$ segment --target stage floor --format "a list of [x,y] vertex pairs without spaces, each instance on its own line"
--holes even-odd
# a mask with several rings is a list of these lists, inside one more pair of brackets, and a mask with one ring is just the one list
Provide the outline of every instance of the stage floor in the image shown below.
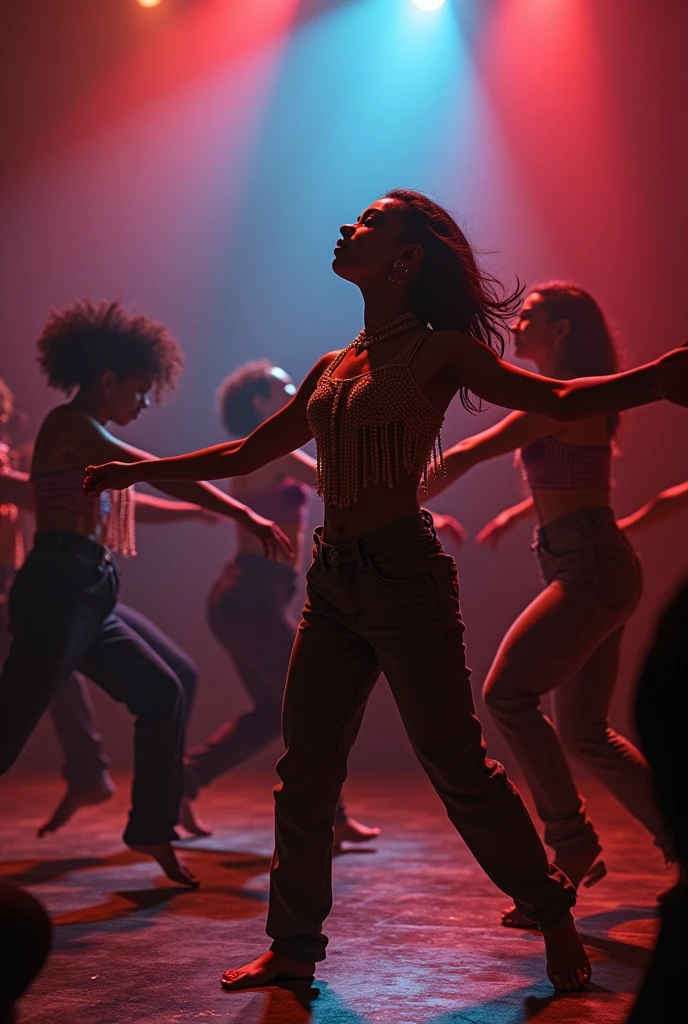
[[649,837],[613,800],[586,781],[590,810],[602,836],[609,876],[580,897],[575,915],[594,967],[589,992],[555,998],[545,976],[542,936],[502,928],[498,917],[508,901],[485,877],[444,816],[443,808],[422,776],[355,779],[346,787],[350,813],[368,823],[383,826],[375,846],[341,854],[334,863],[335,908],[327,924],[331,947],[312,990],[277,989],[225,994],[219,988],[220,972],[265,950],[264,931],[271,838],[271,778],[234,774],[208,790],[198,804],[204,820],[217,829],[210,839],[185,844],[184,860],[202,880],[202,889],[192,893],[166,884],[155,865],[124,849],[119,840],[128,803],[126,779],[117,779],[120,791],[107,805],[82,811],[63,832],[39,841],[35,831],[61,794],[60,780],[11,776],[0,783],[2,876],[28,888],[47,906],[55,925],[53,953],[45,969],[21,1005],[20,1024],[176,1024],[214,1020],[251,1024],[514,1024],[534,1020],[547,1024],[622,1024],[642,976],[657,928],[655,894],[674,881]]

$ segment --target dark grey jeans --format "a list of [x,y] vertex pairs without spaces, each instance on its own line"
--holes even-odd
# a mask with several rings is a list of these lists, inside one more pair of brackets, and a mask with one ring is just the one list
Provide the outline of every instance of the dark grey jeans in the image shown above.
[[327,939],[321,929],[332,905],[331,870],[335,808],[347,771],[347,757],[359,730],[368,698],[380,673],[384,671],[416,755],[447,809],[448,816],[486,873],[528,917],[544,925],[561,919],[576,899],[571,882],[549,861],[528,812],[501,765],[487,757],[481,727],[475,713],[465,658],[455,562],[443,552],[428,511],[389,524],[355,541],[331,546],[316,531],[313,563],[307,573],[308,593],[290,664],[284,704],[283,727],[286,751],[276,767],[282,783],[276,789],[276,848],[272,866],[267,930],[275,949],[307,962],[323,960]]
[[[648,764],[635,745],[612,728],[607,717],[617,677],[621,644],[625,624],[637,606],[642,590],[642,572],[637,556],[617,526],[611,508],[597,507],[576,511],[537,530],[534,544],[546,587],[513,623],[499,648],[484,687],[484,699],[518,761],[545,827],[545,839],[558,856],[597,845],[598,837],[574,781],[567,753],[584,765],[655,837],[658,844],[669,854],[667,838],[653,792]],[[540,708],[540,697],[552,690],[556,729]]]
[[36,534],[34,547],[16,577],[9,600],[10,649],[0,676],[0,774],[10,768],[56,693],[74,671],[79,669],[135,715],[135,767],[132,791],[132,807],[124,838],[130,845],[150,845],[174,839],[181,789],[182,752],[184,735],[184,697],[179,679],[133,630],[113,613],[118,593],[118,577],[110,552],[86,537],[67,531],[42,531]]
[[[56,693],[49,707],[49,711],[64,758],[63,777],[70,788],[78,789],[98,784],[107,770],[109,763],[86,681],[82,674],[74,672]],[[198,675],[196,666],[189,656],[149,619],[139,611],[118,602],[113,612],[117,619],[131,629],[178,678],[183,689],[185,718],[188,723],[193,707]]]
[[[228,564],[210,592],[207,610],[209,625],[216,639],[232,657],[244,687],[253,702],[251,710],[225,723],[203,743],[188,751],[185,757],[184,792],[194,799],[199,789],[246,760],[280,736],[282,703],[286,678],[297,625],[288,608],[296,587],[294,570],[257,554],[243,553]],[[337,809],[337,822],[343,822],[347,815],[341,800]]]

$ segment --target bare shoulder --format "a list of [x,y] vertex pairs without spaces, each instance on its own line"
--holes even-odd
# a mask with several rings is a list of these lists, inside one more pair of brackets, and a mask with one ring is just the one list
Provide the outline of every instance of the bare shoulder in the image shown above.
[[341,353],[344,350],[332,350],[321,357],[315,365],[311,373],[320,376]]
[[330,351],[321,357],[314,365],[304,379],[299,389],[299,394],[308,398],[316,386],[318,381],[322,375],[328,368],[333,361],[340,353],[339,351]]
[[456,357],[457,353],[473,353],[476,349],[490,351],[489,347],[471,335],[454,329],[441,329],[432,332],[431,339],[436,352],[444,355],[450,359]]
[[54,408],[47,413],[38,431],[35,442],[32,460],[32,471],[41,471],[47,468],[53,468],[56,460],[61,460],[70,449],[75,430],[75,411],[71,405],[65,404]]
[[36,439],[36,446],[43,446],[50,441],[53,446],[57,439],[63,440],[72,430],[74,415],[71,405],[62,405],[54,408],[47,413],[38,431]]
[[459,374],[461,365],[465,357],[465,353],[470,351],[477,343],[472,337],[461,332],[449,329],[433,330],[424,341],[414,361],[414,370],[421,377],[429,378],[437,376],[456,378]]
[[94,431],[101,433],[105,429],[92,416],[70,403],[55,407],[47,416],[40,430],[67,440],[75,435],[82,436],[86,433],[90,434]]

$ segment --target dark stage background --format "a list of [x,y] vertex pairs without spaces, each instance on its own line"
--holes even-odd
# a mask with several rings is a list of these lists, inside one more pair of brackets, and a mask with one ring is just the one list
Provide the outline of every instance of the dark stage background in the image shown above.
[[[267,355],[300,378],[324,350],[345,345],[361,326],[358,295],[328,269],[338,226],[391,186],[426,189],[454,210],[497,273],[529,283],[554,276],[574,279],[593,291],[621,332],[627,366],[650,359],[686,337],[685,278],[688,93],[685,76],[688,27],[684,0],[456,0],[432,19],[399,2],[297,4],[292,0],[168,2],[148,12],[129,0],[95,4],[90,0],[26,0],[5,6],[0,98],[3,148],[1,187],[0,369],[35,428],[56,398],[44,386],[35,366],[33,343],[48,311],[87,293],[96,298],[121,296],[131,308],[161,318],[177,332],[189,366],[177,394],[122,435],[162,455],[221,441],[213,397],[220,378],[244,360]],[[204,621],[204,598],[219,567],[232,553],[232,527],[141,527],[138,558],[123,565],[123,598],[157,620],[199,662],[202,683],[189,737],[192,743],[247,704],[233,667],[212,639]],[[539,586],[524,525],[495,554],[468,543],[457,554],[476,697],[500,637]],[[616,468],[615,509],[625,515],[661,488],[687,478],[686,412],[660,403],[625,416]],[[624,728],[633,679],[661,603],[688,566],[685,516],[638,539],[646,571],[646,592],[628,630],[613,720]],[[519,478],[506,457],[472,472],[435,505],[460,517],[472,535],[501,508],[521,497]],[[384,684],[374,694],[351,764],[355,771],[407,770],[415,763]],[[96,692],[96,702],[115,769],[129,766],[132,730],[127,713]],[[43,721],[13,771],[56,769],[59,761],[50,725]],[[455,402],[443,431],[446,445],[497,420],[499,408],[472,418]],[[509,762],[509,756],[486,721],[491,752]],[[250,767],[270,765],[278,749],[272,747]]]

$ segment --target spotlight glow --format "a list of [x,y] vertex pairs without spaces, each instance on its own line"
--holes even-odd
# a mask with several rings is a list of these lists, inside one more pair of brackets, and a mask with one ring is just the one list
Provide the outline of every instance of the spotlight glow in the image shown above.
[[152,8],[158,6],[161,2],[161,0],[137,0],[139,5],[145,8]]
[[415,6],[424,11],[433,11],[439,9],[444,4],[444,0],[412,0]]

